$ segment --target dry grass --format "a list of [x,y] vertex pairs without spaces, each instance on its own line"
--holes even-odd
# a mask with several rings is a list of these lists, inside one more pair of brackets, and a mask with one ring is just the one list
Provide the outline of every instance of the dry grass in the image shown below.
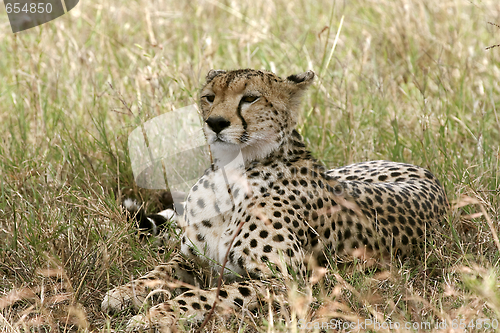
[[[194,102],[205,73],[210,68],[267,68],[282,76],[312,68],[320,76],[305,99],[300,130],[315,155],[332,167],[373,158],[409,162],[427,167],[443,181],[453,208],[444,224],[436,228],[421,257],[413,263],[395,264],[376,270],[338,267],[334,264],[319,283],[299,289],[290,284],[289,306],[276,313],[266,311],[229,322],[226,330],[275,331],[296,331],[300,320],[328,322],[334,317],[350,321],[373,319],[403,323],[447,323],[450,331],[453,320],[500,319],[500,283],[498,233],[500,218],[500,48],[484,49],[500,42],[500,29],[486,22],[500,22],[500,2],[384,0],[337,2],[321,1],[201,1],[121,1],[82,1],[70,14],[42,26],[14,35],[10,33],[6,14],[1,15],[0,58],[0,302],[0,332],[39,331],[109,331],[122,329],[126,315],[107,317],[98,307],[106,290],[143,273],[169,256],[159,253],[154,244],[142,244],[118,208],[120,194],[134,185],[126,148],[127,136],[142,121]],[[334,53],[332,48],[342,17],[343,22]],[[154,195],[145,191],[141,193],[147,201]],[[223,325],[215,323],[212,330],[221,330]],[[466,331],[486,331],[475,326]],[[385,327],[367,327],[377,332]]]

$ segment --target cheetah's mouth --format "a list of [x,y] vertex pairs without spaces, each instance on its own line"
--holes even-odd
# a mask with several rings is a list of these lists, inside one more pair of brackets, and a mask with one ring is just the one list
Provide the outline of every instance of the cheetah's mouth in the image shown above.
[[243,143],[237,138],[235,134],[231,133],[214,133],[209,131],[205,134],[207,134],[207,143],[215,149],[220,149],[224,150],[228,149],[232,151],[232,150],[236,148],[240,149],[248,144],[247,143]]
[[210,145],[217,144],[227,144],[232,145],[233,143],[228,140],[228,138],[223,135],[219,134],[215,134],[208,140]]
[[209,144],[211,145],[216,144],[220,144],[222,143],[227,144],[228,142],[221,137],[222,136],[216,135],[210,140],[209,139]]
[[216,135],[214,142],[215,144],[215,142],[219,142],[226,143],[226,142],[220,135]]

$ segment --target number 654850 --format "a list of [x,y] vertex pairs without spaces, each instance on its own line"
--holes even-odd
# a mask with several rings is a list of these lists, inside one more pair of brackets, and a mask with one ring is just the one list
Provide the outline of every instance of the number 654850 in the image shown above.
[[13,13],[17,14],[22,12],[27,14],[30,13],[35,14],[35,13],[39,14],[44,13],[51,13],[52,11],[52,4],[50,3],[36,3],[38,4],[33,3],[27,4],[29,3],[24,3],[24,7],[22,3],[7,3],[6,6],[6,10],[8,14]]

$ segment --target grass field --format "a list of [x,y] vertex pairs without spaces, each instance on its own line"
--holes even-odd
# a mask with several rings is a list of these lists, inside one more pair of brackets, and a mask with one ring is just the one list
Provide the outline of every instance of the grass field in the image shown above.
[[[404,322],[413,323],[412,331],[432,331],[418,323],[442,324],[442,331],[461,331],[461,319],[469,331],[496,331],[476,326],[478,318],[493,324],[500,319],[500,243],[498,238],[500,215],[500,48],[484,49],[500,42],[500,28],[487,22],[500,23],[500,1],[422,0],[321,1],[283,0],[242,2],[225,0],[185,1],[83,1],[68,14],[45,25],[12,35],[5,12],[0,10],[0,111],[0,332],[121,331],[129,314],[111,317],[100,312],[100,302],[107,290],[140,275],[166,258],[153,242],[143,243],[119,210],[120,196],[135,187],[127,149],[127,136],[140,123],[161,114],[196,102],[198,90],[209,68],[264,68],[283,76],[311,69],[319,76],[304,99],[299,129],[315,156],[331,167],[373,159],[402,161],[427,167],[444,183],[452,208],[447,219],[433,231],[423,254],[412,263],[395,263],[377,271],[330,267],[322,282],[297,289],[290,285],[289,308],[273,314],[264,309],[258,315],[211,323],[208,330],[273,332],[300,331],[298,323],[342,318],[347,321],[374,319],[402,324],[393,331],[405,331]],[[152,212],[159,207],[157,192],[138,190]],[[368,327],[373,331],[390,331],[384,327]]]

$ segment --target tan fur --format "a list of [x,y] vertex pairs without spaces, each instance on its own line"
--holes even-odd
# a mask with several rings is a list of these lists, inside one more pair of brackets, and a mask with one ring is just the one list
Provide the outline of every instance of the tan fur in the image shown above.
[[[207,82],[201,91],[200,105],[205,123],[205,133],[217,163],[204,174],[192,188],[188,196],[184,216],[178,221],[184,231],[181,248],[182,255],[169,263],[158,267],[146,276],[108,292],[102,304],[103,310],[117,310],[143,301],[150,290],[169,287],[168,281],[177,278],[203,285],[198,273],[185,278],[185,271],[196,272],[199,267],[210,267],[217,273],[228,253],[226,284],[221,290],[220,307],[236,310],[258,307],[258,299],[268,289],[265,281],[277,275],[290,280],[290,273],[305,276],[304,260],[312,256],[323,262],[325,251],[340,260],[360,256],[408,255],[419,249],[429,231],[442,219],[447,207],[446,195],[439,182],[429,171],[413,165],[383,161],[359,163],[329,171],[311,156],[295,129],[300,97],[313,80],[314,72],[307,72],[282,79],[270,72],[251,70],[212,71],[207,74]],[[192,316],[194,320],[201,320],[215,298],[215,288],[184,293],[152,308],[145,317],[136,317],[130,327],[159,327],[167,331],[180,317]],[[243,166],[236,162],[241,150]],[[243,280],[252,278],[252,283]]]

